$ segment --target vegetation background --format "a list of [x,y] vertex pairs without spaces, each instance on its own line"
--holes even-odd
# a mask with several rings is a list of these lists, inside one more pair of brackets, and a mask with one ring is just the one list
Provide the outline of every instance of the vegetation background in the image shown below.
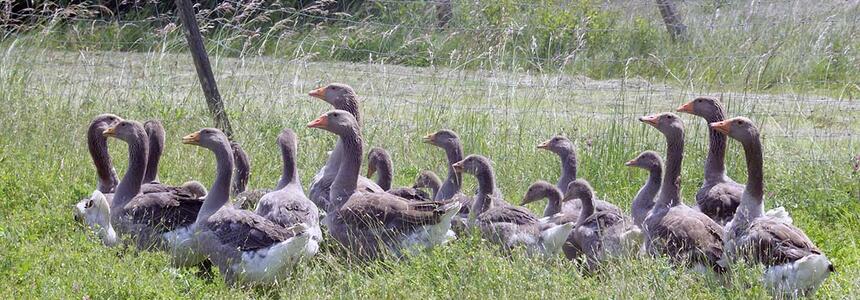
[[[664,150],[662,137],[635,121],[635,116],[670,110],[700,94],[720,97],[732,115],[747,115],[762,126],[765,140],[767,207],[784,206],[839,269],[816,295],[822,298],[855,298],[860,288],[860,168],[860,52],[860,2],[852,0],[675,1],[688,32],[683,40],[671,42],[654,1],[539,0],[452,1],[452,20],[443,28],[437,27],[437,3],[417,0],[376,0],[368,1],[198,1],[197,16],[236,135],[254,160],[251,188],[273,186],[279,172],[274,137],[284,127],[294,128],[300,136],[300,168],[305,184],[322,163],[335,138],[302,126],[329,108],[305,95],[308,90],[332,81],[351,83],[362,97],[367,146],[384,146],[394,154],[397,185],[409,185],[419,170],[444,171],[444,156],[436,149],[419,143],[421,135],[447,127],[461,133],[467,153],[480,153],[494,160],[500,186],[510,202],[518,202],[530,182],[540,179],[554,182],[559,174],[555,156],[533,149],[537,143],[559,132],[577,141],[581,160],[580,176],[592,182],[601,198],[626,208],[646,175],[621,165],[644,149]],[[17,298],[195,298],[207,297],[370,298],[428,297],[433,298],[667,298],[740,299],[769,297],[758,281],[759,267],[735,266],[731,284],[669,267],[664,259],[623,259],[594,276],[583,275],[572,262],[534,260],[519,254],[504,258],[475,235],[402,261],[391,260],[361,264],[347,261],[328,249],[294,273],[294,278],[271,288],[228,288],[220,280],[197,277],[194,270],[171,269],[164,254],[105,248],[73,223],[69,206],[94,189],[94,175],[84,142],[85,124],[98,113],[112,112],[133,120],[161,119],[169,132],[161,178],[170,184],[193,178],[211,184],[214,165],[209,153],[179,144],[179,136],[211,124],[171,1],[4,1],[0,2],[0,101],[0,258],[0,295]],[[689,204],[701,181],[701,163],[707,147],[705,122],[686,116],[688,146],[684,166],[683,191]],[[743,183],[746,172],[739,145],[729,142],[729,175]],[[120,175],[126,165],[124,145],[111,141],[111,152]],[[466,192],[475,184],[468,177]]]

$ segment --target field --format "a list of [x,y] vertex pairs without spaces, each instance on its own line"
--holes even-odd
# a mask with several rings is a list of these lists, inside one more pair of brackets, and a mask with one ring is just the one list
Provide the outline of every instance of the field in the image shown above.
[[[856,298],[860,290],[860,181],[852,161],[860,154],[860,103],[856,98],[857,84],[843,80],[792,85],[792,75],[758,72],[773,77],[772,86],[718,84],[719,80],[696,72],[697,61],[686,65],[691,72],[675,79],[617,75],[587,76],[573,72],[524,68],[459,68],[454,65],[404,66],[383,61],[340,62],[303,56],[265,55],[228,55],[217,51],[211,60],[237,139],[251,155],[253,170],[250,188],[272,188],[281,170],[274,138],[284,128],[292,128],[299,136],[298,168],[306,186],[336,141],[333,135],[304,126],[331,107],[306,95],[312,89],[333,81],[352,85],[361,97],[366,148],[377,145],[391,151],[395,165],[395,186],[411,185],[420,169],[444,174],[445,155],[437,148],[421,143],[421,136],[447,127],[460,133],[466,153],[483,154],[493,160],[500,188],[509,202],[519,202],[531,181],[555,181],[559,174],[557,157],[534,146],[555,134],[564,134],[577,142],[581,177],[590,181],[600,197],[629,211],[630,202],[647,175],[622,164],[645,149],[665,153],[665,143],[660,133],[636,120],[638,116],[670,110],[699,95],[720,96],[730,116],[747,115],[762,128],[765,160],[765,208],[782,206],[836,265],[837,270],[816,295],[828,299]],[[88,120],[107,111],[134,120],[159,119],[165,124],[168,137],[160,174],[162,182],[177,184],[193,178],[209,186],[214,176],[214,158],[207,150],[180,144],[181,136],[212,124],[188,53],[155,48],[132,52],[52,43],[53,35],[46,40],[24,36],[2,40],[0,58],[0,244],[0,297],[7,298],[450,298],[527,298],[744,299],[769,297],[758,281],[761,267],[734,266],[731,283],[722,283],[710,277],[670,267],[664,258],[616,260],[598,275],[583,275],[575,264],[561,259],[547,262],[518,253],[502,258],[493,247],[476,236],[460,237],[455,243],[403,259],[363,263],[349,262],[326,248],[290,279],[272,288],[229,288],[218,278],[197,277],[195,271],[170,268],[166,254],[104,247],[72,220],[71,205],[94,190],[95,177],[84,139]],[[687,146],[682,175],[682,191],[687,205],[700,185],[707,144],[705,121],[684,114]],[[728,175],[743,183],[747,174],[740,144],[729,141]],[[126,145],[112,140],[109,147],[119,174],[125,172]],[[780,68],[791,69],[795,61],[788,54]],[[474,191],[474,179],[466,176],[464,191]],[[528,208],[542,212],[541,203]],[[857,45],[857,36],[844,44]]]

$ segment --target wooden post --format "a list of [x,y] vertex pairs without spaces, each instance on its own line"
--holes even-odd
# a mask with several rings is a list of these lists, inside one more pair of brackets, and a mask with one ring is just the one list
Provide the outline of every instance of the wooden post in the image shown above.
[[453,15],[453,6],[451,0],[436,0],[436,9],[437,25],[439,29],[444,29],[450,21]]
[[686,31],[686,26],[682,22],[679,16],[672,0],[656,0],[657,5],[671,38],[673,42],[683,40],[685,39]]
[[190,0],[177,0],[175,1],[180,18],[185,28],[186,37],[192,56],[198,76],[199,81],[203,90],[210,113],[214,116],[215,126],[223,131],[228,137],[232,137],[232,129],[225,111],[223,102],[217,87],[210,63],[196,19],[192,4]]

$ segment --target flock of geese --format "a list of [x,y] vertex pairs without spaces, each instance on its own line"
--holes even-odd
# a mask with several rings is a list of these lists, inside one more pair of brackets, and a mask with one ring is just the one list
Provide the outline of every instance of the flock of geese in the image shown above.
[[[649,171],[649,176],[633,200],[630,216],[608,201],[597,199],[588,181],[577,177],[577,156],[573,141],[558,135],[536,146],[559,156],[562,174],[556,185],[537,180],[528,189],[519,206],[507,202],[496,184],[494,168],[487,158],[477,154],[465,156],[457,133],[444,129],[423,137],[424,142],[446,151],[448,174],[443,182],[434,172],[422,171],[413,187],[390,187],[393,170],[390,155],[381,147],[370,150],[367,176],[360,176],[363,150],[359,104],[353,88],[343,84],[331,84],[308,93],[334,107],[307,125],[337,135],[339,140],[305,194],[296,165],[297,136],[287,128],[277,138],[284,169],[275,189],[246,191],[248,160],[243,150],[218,129],[205,128],[183,137],[181,142],[209,149],[216,158],[216,178],[208,190],[195,180],[174,187],[157,181],[158,164],[164,143],[164,129],[158,121],[141,123],[109,114],[98,115],[91,123],[87,135],[89,150],[97,171],[96,191],[75,206],[75,218],[89,226],[106,246],[126,241],[143,250],[167,251],[177,267],[216,265],[228,283],[271,283],[285,277],[293,266],[316,254],[323,239],[322,229],[352,255],[369,260],[388,254],[398,256],[447,243],[471,229],[506,252],[522,246],[527,253],[550,258],[563,254],[567,259],[581,260],[586,271],[594,271],[610,258],[625,255],[665,255],[675,266],[722,275],[734,261],[764,265],[763,283],[778,294],[803,295],[816,290],[835,268],[782,208],[764,211],[762,146],[757,127],[746,117],[725,118],[722,106],[716,99],[701,97],[682,105],[676,110],[704,118],[709,124],[710,149],[706,160],[703,184],[696,195],[696,206],[687,206],[681,198],[679,181],[684,148],[684,126],[679,116],[668,112],[638,118],[664,134],[667,145],[665,165],[658,153],[646,150],[625,165]],[[726,176],[724,160],[727,136],[742,143],[749,175],[745,186]],[[128,145],[128,168],[119,181],[107,150],[107,137],[117,138]],[[461,192],[463,174],[474,176],[479,184],[474,197]],[[521,205],[547,199],[542,217]]]

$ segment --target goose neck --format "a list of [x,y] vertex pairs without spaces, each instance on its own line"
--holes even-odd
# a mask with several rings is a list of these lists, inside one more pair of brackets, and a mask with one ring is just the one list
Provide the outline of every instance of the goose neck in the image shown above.
[[223,143],[219,146],[211,149],[216,157],[216,172],[215,179],[211,187],[197,216],[195,224],[203,224],[207,219],[224,206],[229,200],[231,179],[234,162],[233,152],[229,144]]
[[139,193],[143,180],[146,167],[146,161],[148,153],[148,144],[145,133],[139,133],[138,136],[131,138],[127,141],[128,145],[128,151],[129,155],[127,171],[122,180],[117,187],[112,204],[112,219],[116,219],[124,214],[124,207],[131,199]]
[[356,190],[362,160],[363,142],[359,129],[353,127],[352,130],[348,130],[339,134],[340,138],[340,142],[343,146],[342,157],[339,169],[335,178],[331,186],[330,195],[330,201],[334,207],[329,208],[330,211],[340,208]]
[[667,159],[665,165],[665,173],[661,185],[660,196],[658,200],[658,205],[671,207],[681,204],[680,193],[680,176],[683,157],[684,144],[683,137],[683,131],[666,134],[667,148]]
[[87,133],[87,143],[89,152],[97,172],[97,188],[100,192],[105,193],[113,192],[119,181],[116,172],[113,167],[112,162],[107,145],[107,138],[102,135],[104,128],[95,124],[90,126]]
[[463,150],[458,142],[456,145],[446,148],[446,153],[448,173],[446,178],[435,197],[433,198],[436,200],[442,200],[449,199],[459,192],[461,191],[462,179],[461,174],[456,172],[452,166],[453,164],[462,160],[463,158]]

